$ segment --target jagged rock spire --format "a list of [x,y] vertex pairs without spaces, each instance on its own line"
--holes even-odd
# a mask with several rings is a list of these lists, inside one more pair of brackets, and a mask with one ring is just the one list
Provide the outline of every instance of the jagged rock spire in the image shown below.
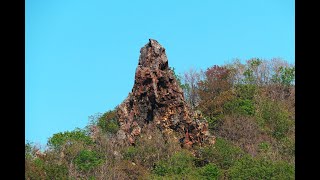
[[[152,123],[166,135],[170,135],[174,132],[179,135],[180,142],[188,146],[191,146],[196,143],[202,143],[208,140],[212,139],[207,128],[207,122],[194,116],[184,99],[183,91],[175,78],[172,70],[170,70],[165,50],[156,40],[149,39],[149,41],[145,46],[141,48],[140,53],[139,62],[135,74],[135,81],[132,91],[124,101],[124,102],[119,105],[117,109],[118,120],[120,125],[120,129],[117,136],[121,139],[127,139],[132,145],[135,141],[135,138],[140,135],[141,129]],[[184,141],[185,138],[187,142]]]

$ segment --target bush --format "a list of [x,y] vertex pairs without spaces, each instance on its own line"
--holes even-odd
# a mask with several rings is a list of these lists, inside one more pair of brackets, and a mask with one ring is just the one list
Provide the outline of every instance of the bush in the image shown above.
[[25,173],[26,179],[68,179],[68,170],[66,165],[62,164],[56,164],[56,162],[53,162],[45,159],[45,160],[37,158],[36,158],[32,160],[26,160],[26,169]]
[[283,138],[277,142],[276,146],[279,152],[282,156],[282,159],[284,159],[290,162],[294,163],[295,157],[295,139],[292,139],[288,137],[284,137],[286,138]]
[[257,93],[258,92],[257,85],[247,84],[237,84],[235,87],[235,91],[238,98],[252,100],[254,99],[254,97]]
[[31,142],[27,142],[25,145],[25,158],[28,159],[32,159],[33,157],[33,153],[34,147],[32,143]]
[[278,73],[273,75],[272,80],[275,83],[280,83],[285,86],[290,86],[293,82],[294,84],[295,78],[295,67],[284,67],[282,66],[277,69]]
[[178,175],[183,174],[187,174],[195,167],[193,163],[194,158],[192,154],[190,152],[186,151],[181,151],[179,152],[178,152],[171,157],[165,160],[162,160],[156,164],[155,168],[153,169],[153,173],[154,173],[159,176],[164,176],[168,174],[170,175],[174,175],[174,174]]
[[103,176],[97,179],[137,179],[146,180],[151,178],[148,178],[149,173],[148,170],[144,167],[138,164],[135,164],[129,161],[125,160],[122,160],[115,164],[114,163],[114,167],[110,167],[108,168],[113,168],[112,173],[116,173],[115,174],[114,176],[109,176],[109,178],[108,178],[105,176]]
[[257,92],[257,87],[256,85],[248,84],[237,84],[234,89],[235,93],[235,96],[229,101],[224,104],[224,109],[225,113],[232,114],[247,115],[251,116],[254,115],[255,111],[254,102],[254,98]]
[[252,154],[250,155],[255,155],[257,152],[257,147],[260,142],[269,140],[270,138],[264,135],[265,133],[262,132],[259,127],[254,118],[254,117],[245,116],[239,115],[226,115],[221,124],[216,130],[215,133],[219,136],[231,142],[241,148],[246,152]]
[[223,169],[227,169],[230,167],[239,159],[244,155],[244,153],[241,149],[237,147],[232,145],[232,144],[221,138],[217,138],[216,142],[214,145],[207,147],[201,148],[200,147],[199,152],[201,159],[207,159],[208,161],[218,165],[219,168]]
[[215,165],[211,163],[203,167],[198,170],[199,174],[199,178],[209,180],[214,180],[218,179],[219,175],[220,175],[220,171],[218,167]]
[[129,146],[128,149],[127,147],[123,153],[123,155],[124,159],[129,160],[134,160],[134,159],[138,153],[138,149],[133,146]]
[[205,166],[197,168],[194,163],[196,159],[195,158],[189,151],[183,150],[178,152],[169,158],[162,160],[158,162],[152,172],[157,176],[155,176],[150,179],[218,179],[221,173],[220,174],[220,169],[215,165],[211,163],[205,165]]
[[165,137],[159,129],[155,126],[153,127],[147,127],[143,128],[140,136],[136,140],[135,146],[130,146],[125,148],[121,151],[124,159],[129,160],[143,166],[148,169],[152,169],[155,163],[162,159],[172,156],[173,154],[181,149],[181,147],[177,140],[174,141],[172,137]]
[[34,160],[26,159],[25,164],[25,175],[26,179],[45,179],[46,175],[44,169],[43,164],[42,164],[38,161],[36,164]]
[[265,179],[294,179],[294,166],[285,162],[282,161],[274,162],[263,159],[264,158],[257,159],[251,158],[253,157],[246,156],[235,163],[235,165],[229,169],[227,173],[229,178],[232,179]]
[[119,125],[116,116],[116,110],[112,110],[114,111],[108,111],[101,116],[98,120],[97,125],[101,128],[103,132],[114,134],[119,130]]
[[188,87],[188,85],[187,84],[183,84],[181,78],[182,80],[181,76],[176,74],[175,69],[174,67],[170,67],[168,68],[172,71],[173,75],[175,78],[179,86],[183,89],[187,89]]
[[261,142],[259,145],[259,151],[262,152],[268,152],[270,149],[270,144],[267,142]]
[[244,99],[234,98],[234,99],[228,102],[224,105],[224,111],[229,114],[250,115],[248,116],[250,116],[254,115],[255,111],[254,105],[253,101],[248,99]]
[[261,128],[269,133],[275,138],[279,140],[279,139],[284,138],[294,123],[290,118],[290,114],[286,111],[284,107],[282,107],[280,103],[267,99],[261,99],[257,106],[257,109],[259,109],[258,113],[256,114],[258,122]]
[[97,152],[88,150],[82,150],[76,157],[74,162],[76,166],[79,170],[87,172],[88,171],[93,169],[99,165],[103,162],[102,158]]
[[167,167],[169,166],[163,162],[159,162],[154,169],[153,172],[154,173],[159,176],[164,176],[169,173],[169,168],[171,167]]
[[70,132],[68,131],[61,133],[62,132],[54,134],[48,141],[48,145],[49,147],[54,149],[55,150],[60,150],[62,146],[63,146],[66,144],[70,145],[76,142],[81,142],[88,145],[93,143],[92,139],[86,134],[85,130],[78,129],[74,129],[76,130]]
[[61,165],[50,163],[45,166],[46,178],[49,179],[68,179],[68,169],[65,165]]
[[218,127],[222,120],[223,116],[223,115],[220,114],[220,115],[212,117],[206,117],[205,119],[207,120],[208,124],[208,128],[212,130],[216,129]]

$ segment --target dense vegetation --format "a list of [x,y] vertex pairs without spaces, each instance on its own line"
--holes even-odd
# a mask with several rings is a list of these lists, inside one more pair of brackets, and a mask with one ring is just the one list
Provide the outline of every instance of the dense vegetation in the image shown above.
[[205,70],[196,71],[192,69],[181,76],[176,75],[184,91],[186,100],[194,111],[200,111],[209,123],[210,131],[218,138],[213,146],[194,147],[194,152],[183,149],[172,139],[164,139],[160,131],[155,128],[143,129],[141,137],[137,141],[136,146],[119,145],[119,143],[114,143],[114,137],[119,127],[117,123],[115,110],[101,114],[90,115],[90,120],[86,128],[54,134],[48,141],[47,148],[44,152],[40,152],[37,146],[31,143],[25,144],[25,173],[26,179],[294,179],[295,169],[295,67],[279,59],[274,59],[269,61],[254,58],[249,60],[244,64],[237,60],[222,66],[213,66]]

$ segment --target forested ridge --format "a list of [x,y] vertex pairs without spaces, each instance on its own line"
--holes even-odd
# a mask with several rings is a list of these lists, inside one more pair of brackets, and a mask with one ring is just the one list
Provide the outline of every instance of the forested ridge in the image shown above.
[[295,179],[295,66],[281,59],[273,59],[269,60],[253,58],[243,62],[237,60],[221,65],[215,65],[201,70],[191,69],[181,74],[174,74],[184,93],[185,100],[193,111],[203,117],[208,123],[210,133],[216,137],[214,145],[202,145],[192,147],[192,151],[182,147],[172,138],[164,137],[160,130],[156,128],[145,129],[137,139],[134,145],[114,143],[116,134],[119,130],[116,109],[94,114],[89,117],[88,124],[84,129],[77,128],[71,131],[57,133],[48,139],[47,148],[42,152],[33,142],[25,143],[25,179],[32,179]]

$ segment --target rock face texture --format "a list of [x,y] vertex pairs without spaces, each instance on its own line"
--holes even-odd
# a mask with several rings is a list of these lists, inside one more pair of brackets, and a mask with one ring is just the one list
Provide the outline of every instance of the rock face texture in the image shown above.
[[148,124],[152,123],[163,132],[164,135],[169,136],[179,136],[174,138],[178,139],[182,145],[189,148],[195,144],[214,143],[214,137],[209,134],[207,122],[198,114],[190,111],[190,109],[184,99],[183,91],[174,76],[173,71],[169,68],[168,61],[164,48],[155,40],[149,39],[149,42],[145,46],[141,48],[138,66],[135,73],[135,81],[132,91],[124,101],[118,106],[117,111],[118,120],[120,125],[120,129],[117,136],[121,139],[126,139],[129,143],[134,144],[135,140],[140,134],[142,129],[146,127]]

